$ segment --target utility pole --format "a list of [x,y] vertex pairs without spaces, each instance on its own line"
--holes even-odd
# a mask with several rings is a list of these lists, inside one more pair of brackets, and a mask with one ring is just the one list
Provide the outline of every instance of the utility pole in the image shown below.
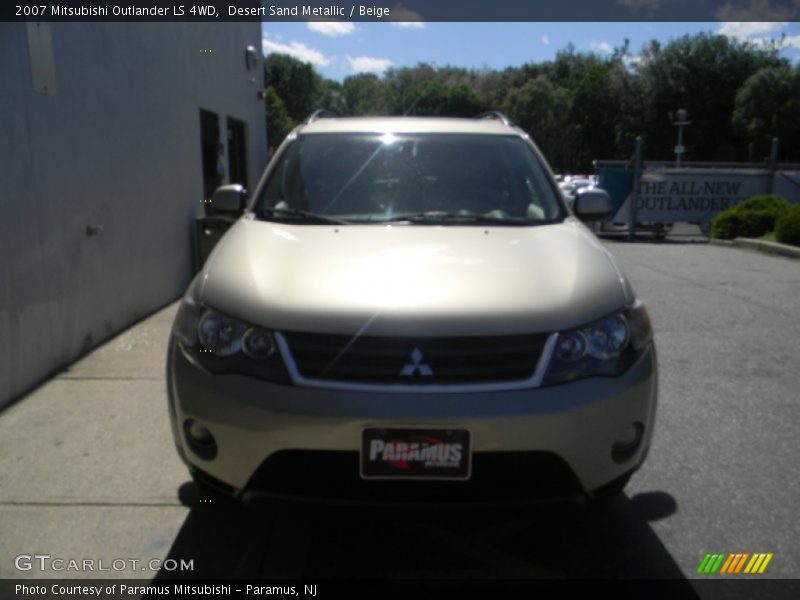
[[628,240],[635,241],[636,231],[637,206],[641,175],[642,149],[642,140],[641,136],[637,136],[635,140],[635,152],[633,158],[633,166],[634,170],[633,177],[633,185],[630,197],[630,203],[628,209]]
[[676,167],[681,165],[682,156],[685,152],[685,147],[683,143],[683,128],[691,124],[688,120],[688,112],[684,109],[680,109],[676,111],[674,123],[673,124],[678,127],[678,136],[677,143],[674,149],[676,157]]

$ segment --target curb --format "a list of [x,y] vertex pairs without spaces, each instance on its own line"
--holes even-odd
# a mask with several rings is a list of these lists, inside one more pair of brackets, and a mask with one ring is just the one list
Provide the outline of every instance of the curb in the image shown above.
[[766,253],[779,255],[791,258],[800,259],[800,247],[797,247],[779,243],[749,238],[737,238],[733,240],[710,239],[709,241],[712,245],[737,247],[754,250]]

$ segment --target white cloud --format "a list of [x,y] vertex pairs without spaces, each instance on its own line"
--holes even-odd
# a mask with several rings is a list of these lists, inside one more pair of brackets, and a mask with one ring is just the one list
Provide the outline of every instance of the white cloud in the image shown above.
[[742,38],[742,40],[756,47],[761,48],[767,48],[779,40],[781,38],[772,38],[764,36],[757,36],[759,37]]
[[292,41],[288,44],[286,44],[271,40],[265,36],[262,39],[263,52],[266,54],[272,52],[290,55],[304,62],[309,62],[316,65],[325,66],[330,63],[330,58],[326,57],[323,53],[297,41]]
[[770,21],[768,22],[723,22],[716,31],[717,34],[729,36],[761,48],[772,47],[774,43],[780,49],[800,49],[800,35],[785,35],[783,31],[789,23],[782,21]]
[[740,39],[746,39],[755,36],[774,33],[783,28],[787,24],[783,22],[723,22],[718,28],[716,33]]
[[745,41],[757,47],[766,48],[770,48],[774,46],[782,50],[793,49],[800,49],[800,35],[786,35],[779,37],[755,37],[747,38]]
[[590,43],[590,48],[594,51],[603,54],[611,54],[613,51],[613,46],[609,42],[605,41],[596,42],[595,40]]
[[394,21],[390,23],[395,27],[400,28],[412,28],[421,29],[425,27],[425,23],[421,21]]
[[393,63],[389,60],[390,59],[366,56],[352,57],[348,55],[345,59],[348,61],[350,70],[356,73],[381,73],[390,67]]
[[540,39],[542,44],[547,45],[551,44],[550,43],[550,41],[549,36],[545,35],[542,35]]
[[641,65],[644,61],[644,57],[641,55],[635,55],[627,54],[622,57],[622,59],[625,65],[629,67],[633,67]]
[[787,35],[783,40],[783,47],[785,48],[800,49],[800,35]]
[[334,37],[348,35],[355,32],[357,30],[353,22],[341,22],[337,21],[329,22],[315,22],[308,22],[307,25],[310,30],[330,37]]

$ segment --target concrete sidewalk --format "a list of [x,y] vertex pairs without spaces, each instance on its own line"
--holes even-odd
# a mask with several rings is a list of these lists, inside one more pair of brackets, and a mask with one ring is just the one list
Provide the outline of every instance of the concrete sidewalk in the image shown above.
[[723,246],[730,246],[752,250],[793,258],[800,259],[800,247],[759,239],[749,238],[737,238],[733,240],[709,239],[711,244]]
[[0,414],[0,578],[105,576],[153,578],[154,572],[146,570],[97,573],[18,571],[14,559],[19,555],[45,554],[54,558],[102,560],[107,566],[115,559],[164,559],[189,510],[178,499],[178,488],[190,478],[175,452],[168,425],[164,371],[168,331],[178,305],[174,303],[134,326],[74,364]]

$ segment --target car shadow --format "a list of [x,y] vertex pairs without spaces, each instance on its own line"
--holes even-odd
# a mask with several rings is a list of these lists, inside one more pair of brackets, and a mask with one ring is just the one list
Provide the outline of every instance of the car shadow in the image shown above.
[[[170,549],[168,559],[193,561],[193,572],[159,572],[155,580],[182,578],[343,578],[528,579],[595,578],[686,579],[648,523],[669,516],[678,509],[674,498],[665,492],[640,493],[631,498],[621,495],[589,505],[583,503],[502,508],[411,508],[350,506],[271,500],[243,507],[222,499],[203,499],[192,482],[180,487],[179,498],[192,509]],[[694,597],[691,586],[686,582],[688,597]]]

